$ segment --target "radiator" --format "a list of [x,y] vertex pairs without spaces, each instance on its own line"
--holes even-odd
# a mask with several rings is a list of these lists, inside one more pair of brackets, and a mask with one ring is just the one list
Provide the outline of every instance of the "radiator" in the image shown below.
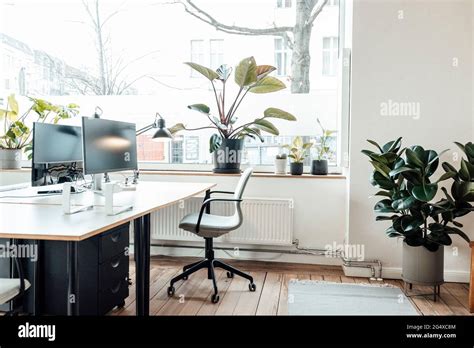
[[[275,199],[247,198],[242,202],[243,222],[242,227],[214,240],[217,242],[243,244],[264,245],[291,245],[293,240],[293,199]],[[179,222],[187,213],[199,212],[202,202],[202,198],[195,197],[166,208],[160,210],[152,214],[151,219],[152,240],[181,241],[202,241],[202,238],[178,228]],[[213,202],[211,205],[211,213],[221,215],[232,215],[234,212],[234,203],[224,202]]]

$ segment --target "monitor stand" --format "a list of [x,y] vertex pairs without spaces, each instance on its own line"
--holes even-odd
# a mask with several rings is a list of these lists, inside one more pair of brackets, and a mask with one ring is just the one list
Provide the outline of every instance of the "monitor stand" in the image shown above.
[[103,177],[105,183],[109,183],[110,182],[110,178],[107,172],[103,174],[94,174],[93,177],[93,190],[96,191],[102,191],[103,188],[101,187],[103,186],[102,179]]

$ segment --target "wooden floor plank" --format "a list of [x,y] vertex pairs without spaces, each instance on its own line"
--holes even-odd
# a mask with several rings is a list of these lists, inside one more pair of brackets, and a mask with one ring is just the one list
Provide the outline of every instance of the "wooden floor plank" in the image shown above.
[[283,275],[280,273],[268,272],[266,278],[264,287],[261,294],[259,303],[256,315],[276,315],[277,313],[279,301],[280,291],[282,285],[283,279]]
[[248,286],[249,282],[247,280],[247,289],[244,289],[240,296],[237,304],[234,310],[233,315],[255,315],[256,313],[264,283],[266,274],[263,272],[250,272],[250,275],[254,278],[254,282],[256,285],[256,291],[253,292],[249,290]]
[[446,283],[442,286],[450,293],[455,297],[462,306],[468,310],[469,310],[469,290],[460,283]]
[[[202,305],[196,314],[199,315],[215,315],[220,303],[216,304],[211,302],[211,297],[213,293],[212,288],[206,299],[205,298]],[[225,295],[232,281],[233,280],[226,277],[226,272],[222,272],[217,280],[218,288],[220,294],[220,302],[225,298]]]
[[339,275],[327,274],[329,275],[324,274],[323,277],[324,281],[331,282],[341,283],[341,277]]
[[355,281],[353,277],[341,276],[340,275],[341,282],[344,283],[355,283]]
[[[182,315],[196,315],[206,300],[210,301],[210,297],[214,292],[212,284],[212,281],[208,279],[206,273],[200,282],[194,289],[194,291],[190,291],[189,294],[185,294],[185,301],[180,311],[175,314]],[[219,269],[215,271],[217,279],[221,278],[223,271]],[[219,294],[221,291],[219,288],[219,282],[218,284]]]
[[244,291],[248,291],[248,280],[241,277],[233,277],[227,290],[223,293],[219,303],[218,302],[218,307],[215,313],[217,315],[232,315],[239,301],[240,296]]
[[277,315],[288,315],[288,302],[293,300],[293,299],[289,297],[288,289],[290,280],[295,279],[299,279],[297,275],[293,274],[289,274],[285,273],[283,278],[281,287],[278,306]]

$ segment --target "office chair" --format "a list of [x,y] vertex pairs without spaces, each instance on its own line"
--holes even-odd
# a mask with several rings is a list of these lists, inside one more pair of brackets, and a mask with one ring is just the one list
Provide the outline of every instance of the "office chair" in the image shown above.
[[18,278],[0,278],[0,306],[9,302],[12,302],[11,309],[4,315],[9,316],[14,316],[18,315],[21,311],[22,307],[22,303],[19,305],[16,304],[16,300],[20,300],[24,295],[26,290],[30,287],[30,283],[25,279],[21,263],[17,256],[13,257],[13,258],[18,275]]
[[[213,239],[228,233],[240,227],[243,221],[243,217],[241,209],[242,196],[247,183],[252,173],[252,167],[242,173],[235,192],[221,191],[212,191],[207,194],[203,202],[199,213],[190,214],[184,217],[181,221],[179,227],[185,230],[204,238],[205,242],[205,259],[188,265],[184,266],[183,273],[171,279],[168,289],[168,295],[173,296],[175,292],[174,283],[180,280],[186,280],[188,276],[203,268],[207,268],[208,272],[208,279],[212,280],[214,292],[211,298],[212,303],[217,303],[219,299],[216,277],[214,269],[218,267],[227,271],[227,277],[232,279],[235,274],[249,280],[249,291],[256,291],[256,286],[253,281],[253,277],[225,263],[214,258]],[[222,216],[210,214],[210,202],[235,202],[235,213],[231,216]],[[212,193],[227,194],[233,194],[233,198],[211,198]]]

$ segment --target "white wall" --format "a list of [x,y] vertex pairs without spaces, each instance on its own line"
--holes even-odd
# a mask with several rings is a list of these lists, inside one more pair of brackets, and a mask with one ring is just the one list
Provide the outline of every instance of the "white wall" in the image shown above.
[[[373,139],[380,142],[386,142],[403,135],[405,145],[421,144],[425,147],[440,150],[449,148],[457,152],[453,141],[467,142],[473,140],[472,79],[472,2],[468,0],[436,0],[424,1],[402,0],[355,0],[353,12],[352,96],[350,153],[351,159],[349,193],[349,243],[364,243],[366,257],[382,259],[386,275],[399,275],[401,262],[401,242],[386,237],[384,233],[387,223],[375,222],[372,209],[377,199],[368,197],[376,190],[367,182],[371,171],[370,163],[359,151],[370,146],[365,139]],[[453,248],[445,248],[445,263],[446,277],[467,280],[469,265],[469,247],[462,239],[454,237],[453,246],[460,248],[458,256],[453,255]],[[390,100],[401,102],[420,102],[421,112],[419,119],[407,117],[384,117],[380,115],[380,103]],[[474,213],[466,221],[465,231],[474,239]],[[446,161],[452,159],[452,151],[443,157]],[[460,64],[456,67],[452,65],[455,57]]]

